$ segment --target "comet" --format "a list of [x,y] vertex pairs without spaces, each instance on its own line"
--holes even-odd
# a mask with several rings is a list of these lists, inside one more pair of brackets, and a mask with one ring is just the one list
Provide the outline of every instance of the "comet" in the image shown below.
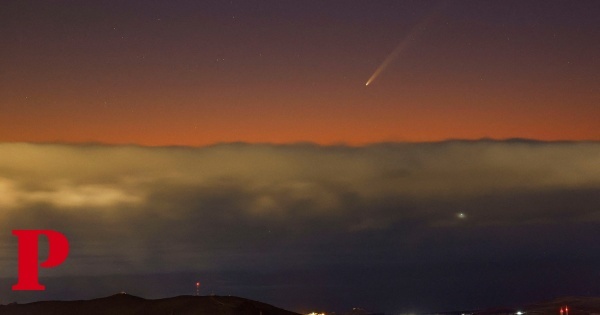
[[442,9],[445,2],[441,2],[433,11],[411,29],[401,42],[395,48],[384,60],[367,81],[364,86],[369,86],[392,62],[400,56],[402,52],[406,50],[413,41],[420,36],[437,16],[438,16]]

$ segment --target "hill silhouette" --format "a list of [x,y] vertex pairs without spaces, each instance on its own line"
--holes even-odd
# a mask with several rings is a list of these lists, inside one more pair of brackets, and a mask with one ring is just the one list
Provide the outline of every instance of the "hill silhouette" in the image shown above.
[[89,300],[67,301],[46,301],[23,304],[0,305],[0,314],[7,315],[41,314],[48,315],[79,315],[83,314],[90,315],[105,315],[109,314],[130,315],[164,315],[207,314],[230,315],[299,315],[264,303],[242,298],[229,296],[179,296],[170,298],[151,300],[125,294],[118,294],[107,297]]

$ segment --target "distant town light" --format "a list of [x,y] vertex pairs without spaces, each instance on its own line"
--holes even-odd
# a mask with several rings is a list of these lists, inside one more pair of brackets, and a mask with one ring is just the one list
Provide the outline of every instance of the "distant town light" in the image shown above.
[[521,315],[525,314],[525,313],[521,311],[517,311],[516,314],[517,315]]

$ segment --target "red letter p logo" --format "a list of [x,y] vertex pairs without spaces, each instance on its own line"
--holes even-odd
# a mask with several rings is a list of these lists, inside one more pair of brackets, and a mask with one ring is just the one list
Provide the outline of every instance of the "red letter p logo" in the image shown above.
[[48,257],[46,261],[41,263],[41,267],[48,268],[54,267],[62,263],[68,257],[69,246],[67,238],[62,234],[58,232],[50,230],[13,230],[12,233],[18,237],[18,283],[12,286],[12,290],[45,290],[45,286],[41,285],[38,281],[38,235],[45,235],[48,239],[49,244]]

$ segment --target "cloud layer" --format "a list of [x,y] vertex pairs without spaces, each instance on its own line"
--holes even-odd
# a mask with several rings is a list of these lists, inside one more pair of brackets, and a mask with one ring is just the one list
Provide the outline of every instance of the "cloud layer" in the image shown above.
[[[594,142],[576,143],[544,143],[521,141],[450,142],[422,144],[382,144],[363,147],[330,146],[326,147],[304,144],[278,146],[241,144],[227,144],[201,148],[38,144],[0,144],[0,226],[3,232],[0,265],[3,276],[14,276],[16,268],[16,239],[10,236],[10,230],[31,228],[56,229],[67,234],[72,244],[71,256],[64,267],[43,272],[56,276],[171,273],[204,271],[243,270],[250,272],[261,270],[305,270],[330,266],[371,266],[378,269],[383,264],[424,264],[433,262],[454,264],[466,261],[487,261],[510,262],[514,254],[542,260],[563,250],[572,251],[573,242],[582,252],[585,245],[590,252],[580,255],[587,259],[597,259],[590,237],[597,236],[593,229],[600,221],[600,144]],[[563,238],[555,233],[557,226],[580,231]]]

